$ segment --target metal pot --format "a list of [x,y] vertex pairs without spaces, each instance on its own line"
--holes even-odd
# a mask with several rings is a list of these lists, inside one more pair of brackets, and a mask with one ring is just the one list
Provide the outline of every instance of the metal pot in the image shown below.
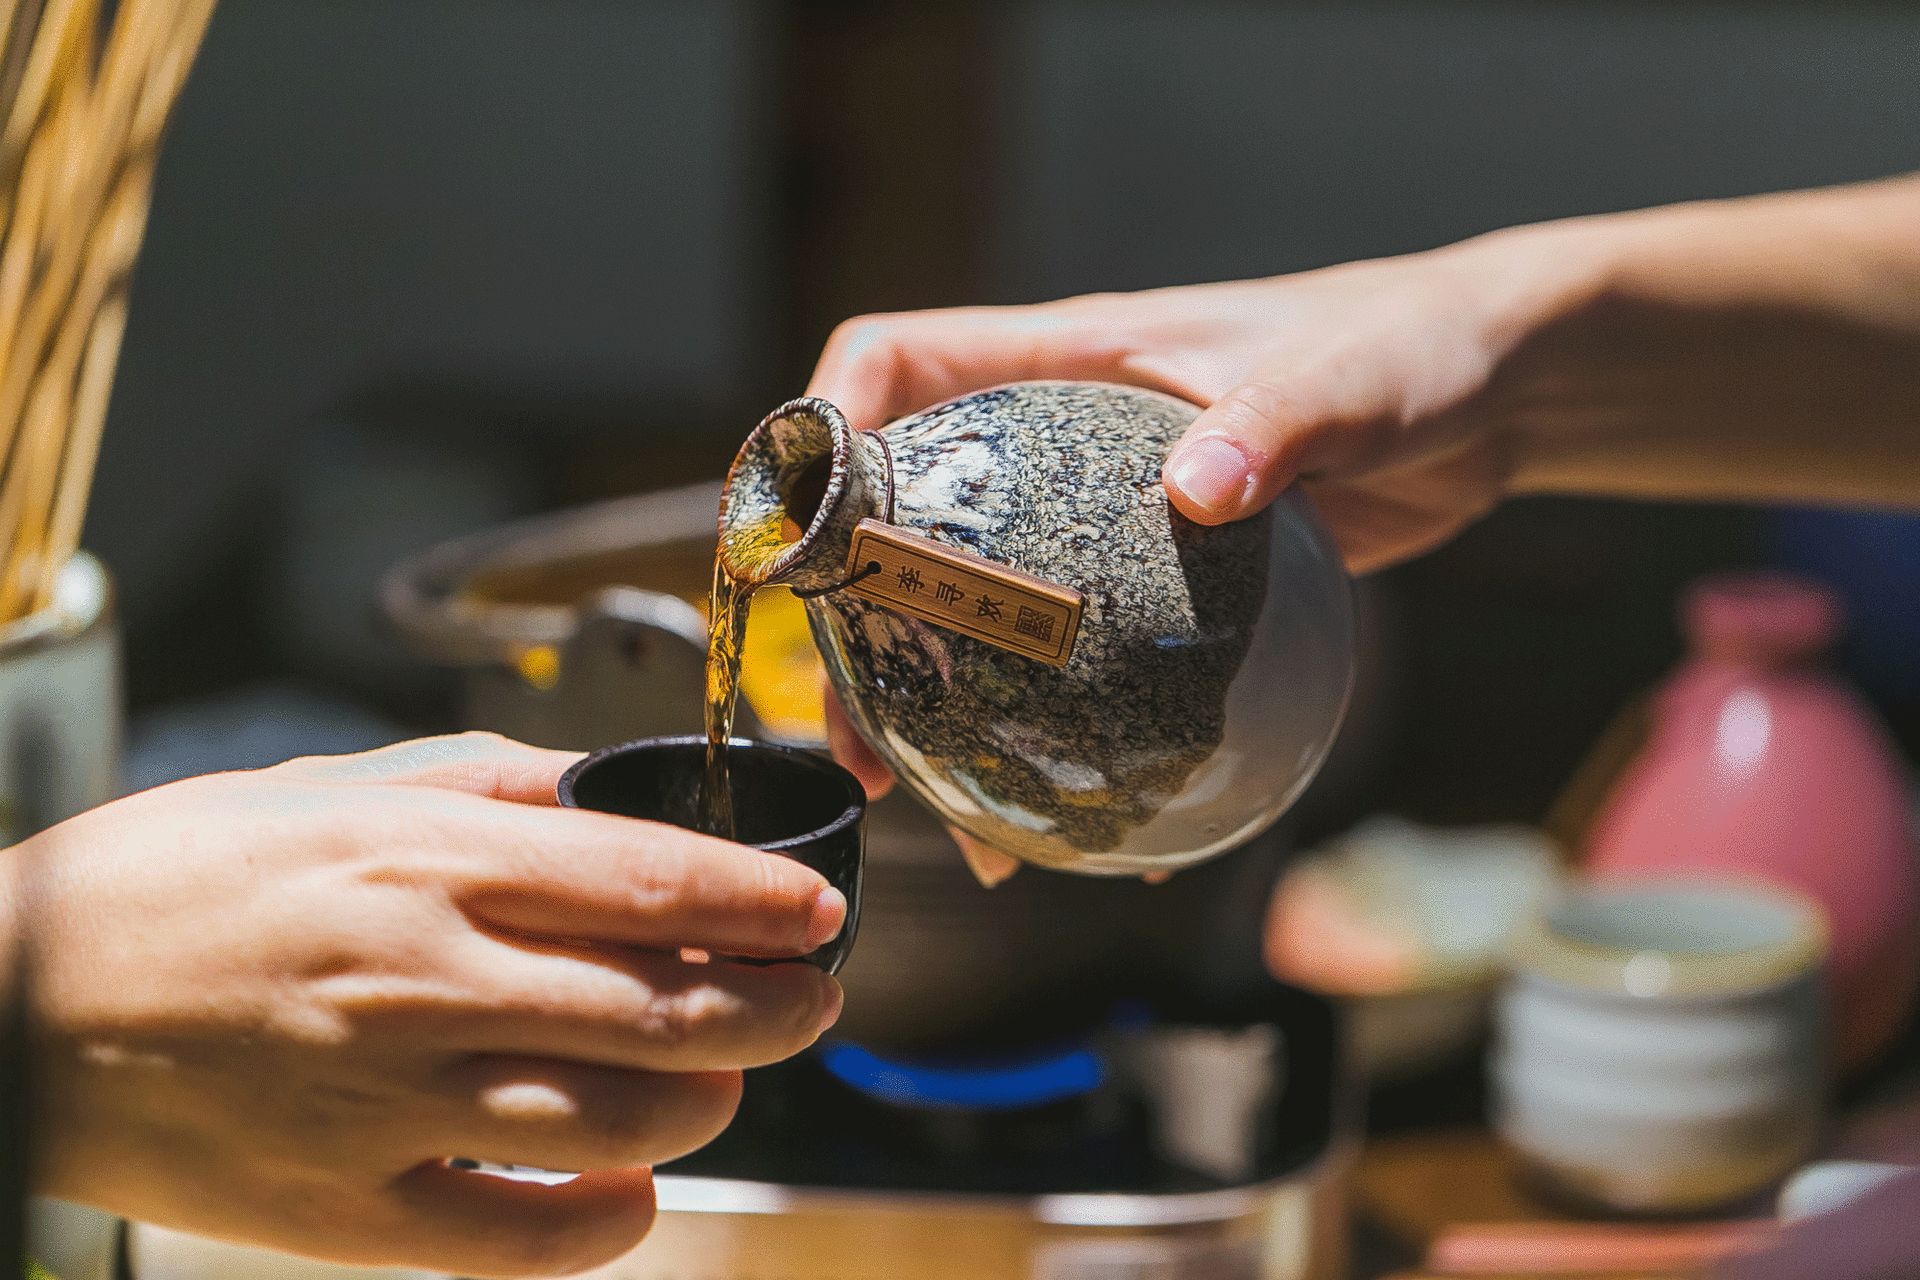
[[61,573],[48,607],[0,629],[0,844],[11,844],[111,798],[117,789],[121,729],[120,648],[110,578],[97,560],[83,553],[74,557]]
[[[1278,838],[1158,889],[1127,882],[1096,882],[1031,869],[991,892],[976,885],[936,819],[898,791],[873,806],[868,823],[869,860],[861,940],[841,976],[849,992],[841,1033],[868,1043],[900,1047],[1060,1035],[1101,1020],[1115,996],[1136,989],[1146,968],[1160,987],[1190,980],[1217,988],[1225,970],[1257,982],[1256,923]],[[599,504],[444,544],[394,568],[382,582],[382,610],[416,652],[462,670],[463,722],[541,745],[583,749],[643,736],[699,731],[706,629],[700,607],[712,566],[718,486],[707,485]],[[1215,942],[1222,916],[1252,912],[1236,929],[1248,940],[1243,955],[1224,959]],[[770,737],[742,699],[741,733]]]

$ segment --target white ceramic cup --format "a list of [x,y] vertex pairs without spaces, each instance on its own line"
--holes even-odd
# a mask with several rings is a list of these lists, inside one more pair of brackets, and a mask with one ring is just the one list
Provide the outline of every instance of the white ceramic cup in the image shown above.
[[1826,934],[1817,906],[1784,891],[1744,881],[1696,879],[1581,888],[1551,907],[1517,944],[1514,976],[1499,999],[1493,1069],[1495,1125],[1532,1173],[1560,1194],[1592,1206],[1633,1213],[1690,1213],[1731,1204],[1768,1187],[1806,1159],[1818,1136],[1825,1111],[1826,1066],[1821,969]]

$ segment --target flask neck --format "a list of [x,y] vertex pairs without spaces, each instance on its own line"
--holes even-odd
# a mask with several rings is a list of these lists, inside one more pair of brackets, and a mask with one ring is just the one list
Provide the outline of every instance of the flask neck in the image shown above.
[[855,527],[866,517],[887,518],[891,507],[891,474],[886,449],[876,434],[855,431],[835,405],[811,396],[790,401],[769,414],[747,438],[731,466],[722,491],[719,513],[721,567],[734,579],[754,586],[780,584],[802,592],[825,590],[842,580]]
[[1833,591],[1811,580],[1778,572],[1718,575],[1699,582],[1686,594],[1681,618],[1693,651],[1701,657],[1734,665],[1771,669],[1805,666],[1814,662],[1836,641],[1843,624],[1842,607]]

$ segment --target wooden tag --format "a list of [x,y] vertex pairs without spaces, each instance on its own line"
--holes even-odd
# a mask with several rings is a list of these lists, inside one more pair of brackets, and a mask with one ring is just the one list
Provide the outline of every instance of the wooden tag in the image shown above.
[[871,601],[1057,667],[1064,667],[1071,655],[1083,609],[1082,593],[974,554],[951,547],[872,518],[862,520],[854,531],[847,566],[849,577],[876,563],[880,569],[847,586],[846,590]]

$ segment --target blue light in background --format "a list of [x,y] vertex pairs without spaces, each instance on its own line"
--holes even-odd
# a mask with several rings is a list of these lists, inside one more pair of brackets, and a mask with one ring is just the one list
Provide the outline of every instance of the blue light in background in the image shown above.
[[1099,1055],[1085,1046],[1018,1059],[938,1063],[914,1063],[890,1060],[849,1042],[823,1044],[817,1054],[823,1066],[844,1084],[877,1099],[894,1104],[993,1110],[1010,1110],[1039,1106],[1081,1096],[1099,1087],[1105,1078],[1105,1066]]

